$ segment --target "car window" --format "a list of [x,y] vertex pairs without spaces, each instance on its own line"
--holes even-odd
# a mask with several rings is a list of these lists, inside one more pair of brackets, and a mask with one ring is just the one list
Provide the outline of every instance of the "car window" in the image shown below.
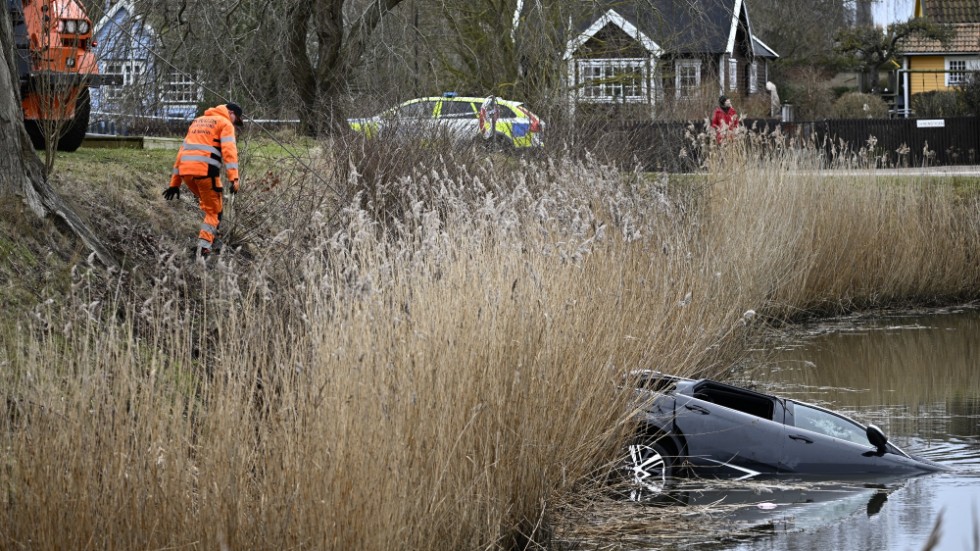
[[772,420],[774,411],[774,401],[772,397],[755,392],[711,381],[706,380],[697,384],[694,388],[693,397],[762,418]]
[[800,428],[863,445],[870,445],[865,429],[853,422],[845,418],[823,410],[802,404],[794,401],[794,425]]
[[501,108],[500,118],[522,118],[525,116],[519,111],[511,106],[501,104],[502,110]]
[[443,101],[441,108],[440,118],[449,118],[458,119],[477,118],[478,114],[478,107],[471,102],[463,101]]
[[419,101],[397,107],[393,116],[400,118],[430,118],[433,116],[433,112],[436,102],[434,101]]

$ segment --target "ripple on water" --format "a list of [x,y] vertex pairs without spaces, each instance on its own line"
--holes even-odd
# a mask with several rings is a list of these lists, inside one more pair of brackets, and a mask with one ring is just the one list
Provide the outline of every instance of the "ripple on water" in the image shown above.
[[949,437],[945,440],[937,441],[912,437],[904,447],[907,452],[948,466],[961,473],[973,473],[980,474],[980,442],[972,438]]

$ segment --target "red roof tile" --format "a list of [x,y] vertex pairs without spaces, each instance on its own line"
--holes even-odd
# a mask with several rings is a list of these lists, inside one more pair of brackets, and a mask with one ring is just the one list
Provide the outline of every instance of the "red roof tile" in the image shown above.
[[939,41],[917,37],[909,37],[903,43],[903,48],[906,54],[937,53],[958,53],[962,54],[975,53],[980,53],[980,22],[975,23],[965,23],[952,25],[956,34],[945,48]]
[[952,24],[965,23],[980,23],[980,1],[976,0],[922,0],[922,5],[925,15],[936,22]]

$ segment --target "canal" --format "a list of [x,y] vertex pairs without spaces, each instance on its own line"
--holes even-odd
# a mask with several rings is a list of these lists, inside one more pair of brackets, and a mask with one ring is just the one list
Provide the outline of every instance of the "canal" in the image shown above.
[[570,518],[562,549],[765,551],[827,550],[938,551],[980,551],[980,309],[963,307],[938,311],[856,315],[771,333],[766,343],[725,380],[736,385],[824,406],[865,424],[874,423],[904,451],[943,464],[949,471],[906,477],[823,480],[783,478],[728,480],[681,478],[669,485],[667,491],[644,503],[592,497]]
[[[757,535],[714,547],[734,551],[817,549],[934,550],[980,550],[980,310],[963,308],[936,313],[913,313],[851,317],[820,324],[775,340],[779,344],[759,353],[741,376],[761,390],[819,404],[843,413],[860,422],[877,424],[901,448],[951,467],[949,472],[892,480],[828,481],[816,484],[758,483],[726,488],[725,483],[693,492],[698,499],[708,499],[731,508],[726,514],[735,531]],[[938,521],[937,540],[930,541]]]

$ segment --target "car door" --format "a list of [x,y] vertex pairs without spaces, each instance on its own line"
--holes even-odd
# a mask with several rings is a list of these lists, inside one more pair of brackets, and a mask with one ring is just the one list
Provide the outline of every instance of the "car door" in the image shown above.
[[387,130],[400,137],[418,138],[432,132],[435,124],[434,111],[437,105],[435,100],[420,99],[403,103],[389,113],[385,123]]
[[473,102],[460,99],[454,100],[443,100],[437,109],[440,131],[445,132],[448,137],[455,141],[464,141],[476,139],[479,135],[478,108]]
[[783,453],[781,449],[786,439],[784,426],[782,422],[783,408],[782,402],[774,399],[776,421],[741,411],[700,398],[688,396],[677,396],[675,411],[676,428],[682,433],[687,444],[687,456],[692,467],[702,475],[742,478],[749,478],[762,474],[774,474],[778,472],[778,465]]
[[901,474],[920,470],[915,461],[891,450],[881,454],[868,440],[865,427],[846,417],[818,407],[789,400],[784,453],[779,469],[790,473],[824,475]]

